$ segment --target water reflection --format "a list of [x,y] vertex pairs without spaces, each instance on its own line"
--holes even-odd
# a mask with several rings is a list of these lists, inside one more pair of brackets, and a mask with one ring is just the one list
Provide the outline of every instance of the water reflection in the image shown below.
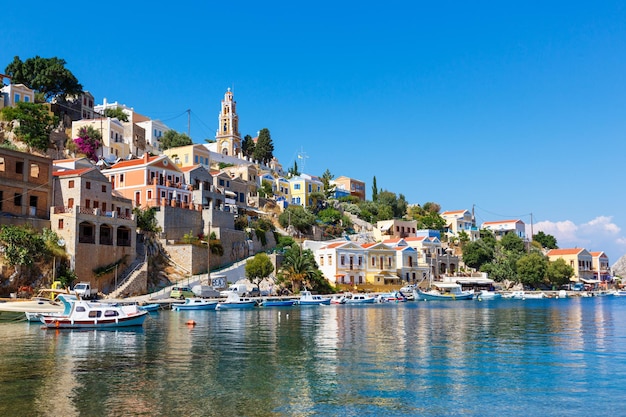
[[[24,323],[0,324],[0,414],[5,415],[104,415],[266,416],[283,415],[451,415],[536,414],[551,415],[610,413],[610,403],[622,395],[615,382],[626,375],[626,331],[621,324],[626,302],[608,297],[604,299],[546,300],[506,300],[490,303],[465,302],[451,303],[424,302],[367,306],[334,306],[280,309],[264,308],[242,311],[161,312],[146,322],[144,329],[125,331],[55,331]],[[489,403],[489,411],[480,405]]]

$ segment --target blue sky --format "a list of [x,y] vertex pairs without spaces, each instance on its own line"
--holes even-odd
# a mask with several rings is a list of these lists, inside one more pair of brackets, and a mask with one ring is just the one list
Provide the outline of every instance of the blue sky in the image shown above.
[[243,136],[268,127],[276,149],[275,154],[287,169],[302,150],[306,155],[304,171],[319,176],[328,168],[336,176],[345,175],[365,181],[369,197],[374,175],[379,188],[403,194],[410,203],[438,202],[444,210],[475,209],[478,222],[518,218],[535,228],[557,236],[560,247],[579,247],[607,252],[612,264],[626,252],[626,219],[623,164],[626,146],[626,5],[622,2],[560,1],[460,2],[454,1],[318,2],[196,2],[184,0],[166,5],[143,2],[112,3],[64,2],[65,17],[53,2],[4,12],[0,33],[0,67],[4,68],[17,55],[23,60],[36,55],[61,58],[98,103],[118,101],[179,131],[188,131],[186,109],[191,109],[190,134],[197,144],[215,136],[220,102],[227,87],[233,88]]

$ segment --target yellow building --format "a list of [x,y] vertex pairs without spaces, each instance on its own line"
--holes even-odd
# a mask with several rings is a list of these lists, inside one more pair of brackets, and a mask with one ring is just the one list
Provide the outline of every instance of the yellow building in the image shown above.
[[567,265],[573,268],[575,274],[570,279],[570,281],[577,282],[589,282],[594,281],[595,275],[593,269],[593,256],[585,248],[570,248],[566,249],[552,249],[546,254],[552,263],[558,259],[563,259]]
[[172,148],[163,151],[163,154],[168,156],[178,167],[188,167],[196,165],[200,165],[204,167],[208,170],[210,167],[210,151],[203,145],[196,144]]
[[323,192],[323,184],[318,177],[312,176],[305,174],[301,174],[300,176],[292,177],[289,181],[291,200],[291,204],[300,205],[304,207],[309,207],[315,205],[317,201],[312,195],[314,193],[319,193]]

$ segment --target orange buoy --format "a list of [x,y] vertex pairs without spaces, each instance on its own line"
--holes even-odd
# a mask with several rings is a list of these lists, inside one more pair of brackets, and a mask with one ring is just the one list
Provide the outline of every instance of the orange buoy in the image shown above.
[[196,324],[197,323],[193,320],[189,320],[186,322],[187,326],[195,326]]

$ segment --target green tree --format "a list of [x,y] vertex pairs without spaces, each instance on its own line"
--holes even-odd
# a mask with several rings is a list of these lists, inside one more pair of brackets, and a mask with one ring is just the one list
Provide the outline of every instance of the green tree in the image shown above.
[[38,235],[33,229],[21,226],[3,225],[0,228],[0,242],[4,248],[2,255],[9,264],[15,268],[15,272],[12,277],[12,279],[18,278],[22,271],[22,267],[29,267],[46,253],[46,247],[41,235]]
[[268,255],[262,252],[257,254],[251,259],[247,260],[245,267],[245,271],[247,279],[253,284],[258,285],[262,280],[270,275],[274,271],[274,267],[272,262]]
[[522,256],[517,262],[517,271],[521,282],[535,289],[545,282],[548,269],[548,260],[544,255],[535,252]]
[[167,130],[163,135],[161,139],[161,144],[162,150],[166,150],[172,148],[183,146],[191,145],[193,143],[190,137],[183,133],[183,134],[177,132],[173,130]]
[[480,239],[473,242],[469,242],[463,249],[463,253],[462,257],[463,261],[468,267],[480,270],[483,265],[491,262],[494,258],[494,247]]
[[17,121],[19,125],[14,128],[14,132],[18,139],[24,142],[31,148],[45,152],[48,148],[50,144],[49,136],[58,121],[56,117],[49,114],[46,108],[40,104],[24,102],[18,102],[16,107],[6,107],[2,109],[2,116],[5,121]]
[[4,73],[11,77],[11,82],[15,84],[23,84],[27,86],[43,96],[46,102],[56,97],[64,100],[67,96],[80,95],[83,90],[82,86],[74,75],[65,67],[66,61],[57,57],[49,58],[44,58],[37,56],[22,61],[17,55],[13,60],[6,68]]
[[273,145],[269,129],[264,128],[260,130],[256,145],[253,151],[253,158],[258,161],[267,164],[271,161],[273,157],[274,145]]
[[558,249],[557,240],[554,236],[547,234],[546,235],[543,231],[539,231],[537,234],[533,235],[533,241],[539,242],[543,248],[550,249]]
[[326,169],[324,173],[322,174],[321,178],[323,185],[323,191],[325,199],[327,200],[332,196],[335,191],[336,186],[335,184],[331,184],[331,182],[334,178],[334,176],[330,171],[329,169]]
[[274,193],[273,189],[272,184],[270,181],[263,179],[261,185],[259,189],[259,193],[261,197],[272,197]]
[[301,289],[304,284],[304,287],[313,288],[315,283],[319,281],[320,272],[315,261],[313,253],[308,249],[303,251],[299,245],[295,244],[285,252],[280,274],[278,280],[286,285],[291,285],[292,293]]
[[300,175],[300,173],[298,167],[297,161],[294,161],[294,166],[288,169],[288,173],[289,177],[294,177]]
[[506,251],[514,253],[520,254],[525,252],[525,245],[523,240],[518,236],[514,233],[506,233],[499,242]]
[[552,262],[549,262],[547,270],[547,278],[550,283],[555,286],[558,287],[562,285],[570,283],[570,279],[574,274],[574,269],[566,263],[564,259],[560,258]]
[[137,224],[137,228],[142,232],[148,232],[157,233],[161,231],[156,218],[156,208],[153,207],[147,208],[134,207],[133,211]]
[[376,176],[373,177],[372,186],[372,201],[375,202],[377,201],[378,195],[378,191],[376,179]]
[[290,205],[284,212],[279,215],[279,224],[284,228],[292,226],[298,231],[305,234],[309,233],[313,224],[315,224],[316,217],[306,209],[304,207],[297,205]]
[[340,224],[343,218],[342,213],[339,211],[329,206],[328,208],[321,210],[316,214],[318,218],[322,223],[335,225]]
[[253,156],[255,148],[255,144],[252,137],[249,135],[245,135],[244,139],[242,141],[242,150],[243,156],[251,158]]
[[116,108],[108,108],[104,110],[104,116],[111,118],[117,118],[119,121],[124,122],[128,122],[128,115],[124,112],[122,108],[118,107],[114,107]]

